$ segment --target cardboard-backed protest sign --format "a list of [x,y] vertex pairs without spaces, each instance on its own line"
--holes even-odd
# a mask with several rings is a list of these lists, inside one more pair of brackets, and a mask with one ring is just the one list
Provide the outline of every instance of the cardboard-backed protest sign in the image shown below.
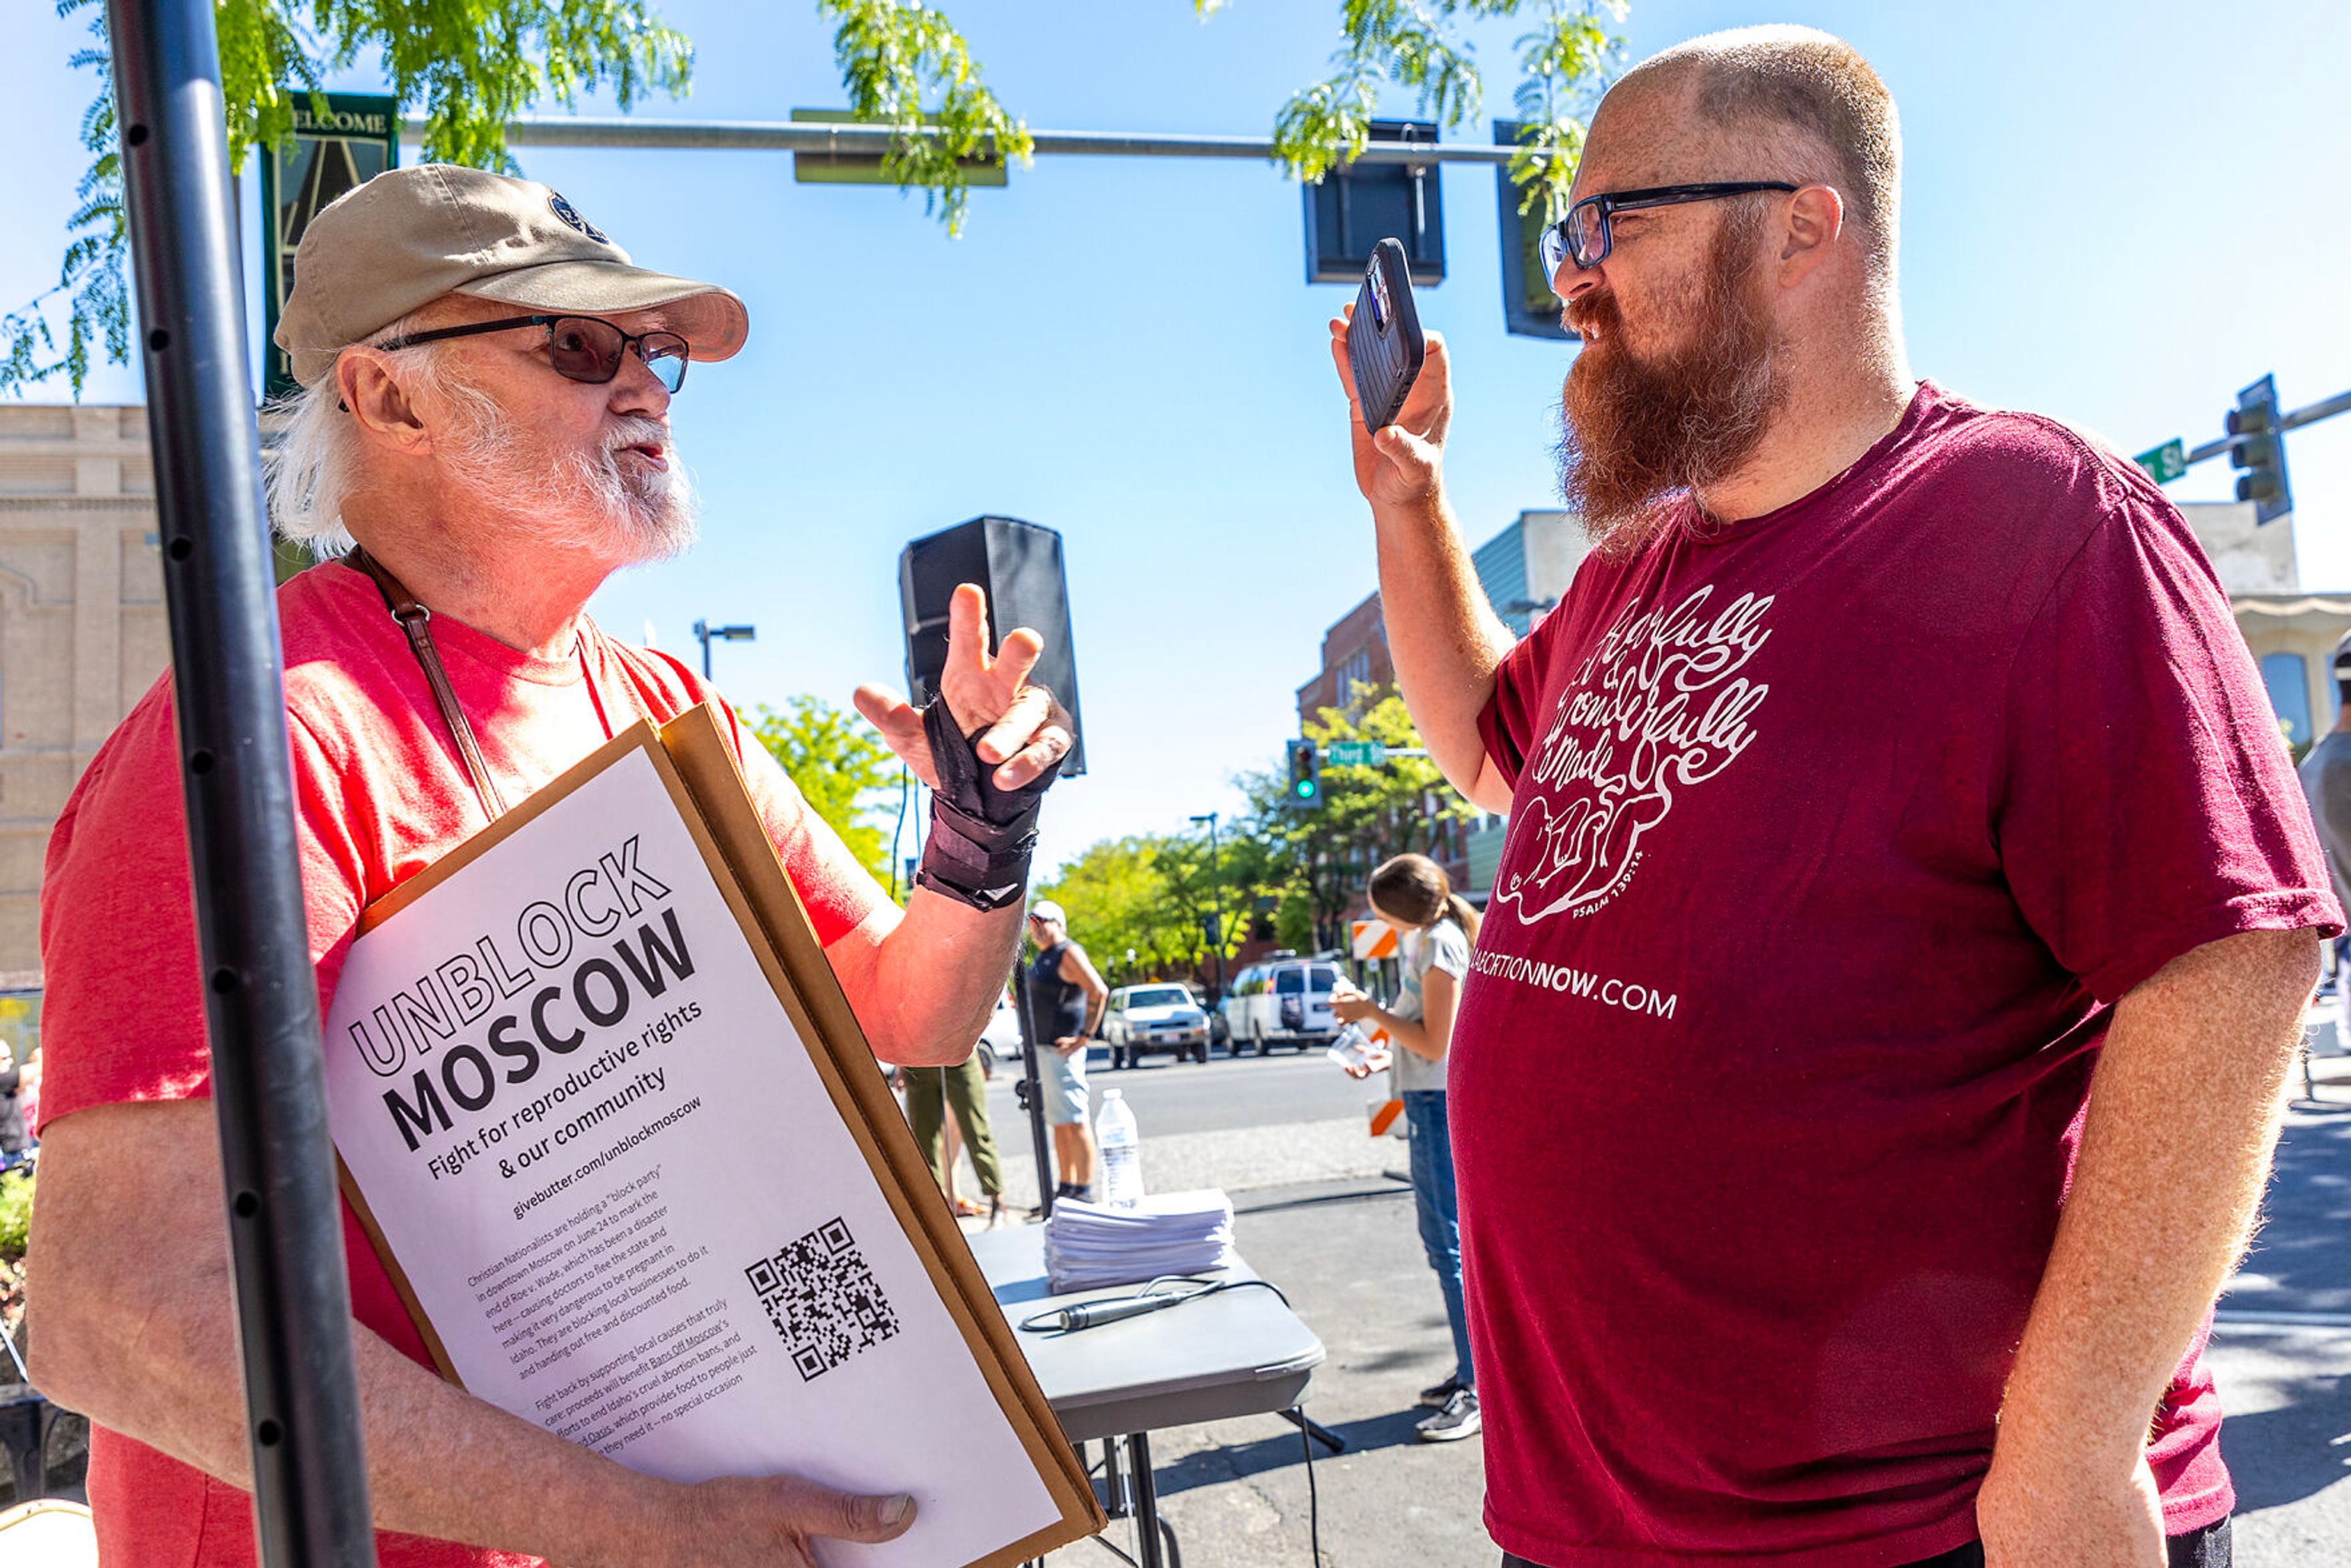
[[769,843],[712,714],[698,707],[659,732],[641,723],[371,909],[343,967],[326,1031],[329,1118],[350,1193],[444,1374],[484,1399],[638,1470],[680,1480],[790,1471],[846,1490],[914,1494],[918,1522],[896,1542],[820,1545],[822,1561],[901,1568],[1013,1563],[1102,1528],[1101,1509],[928,1174]]

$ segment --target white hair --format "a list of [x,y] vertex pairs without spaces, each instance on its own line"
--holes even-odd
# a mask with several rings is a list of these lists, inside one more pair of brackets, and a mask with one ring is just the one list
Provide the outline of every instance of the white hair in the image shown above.
[[[343,498],[356,465],[360,442],[358,428],[344,403],[334,368],[314,384],[270,401],[264,409],[265,421],[277,426],[277,439],[264,446],[267,509],[277,536],[323,561],[348,553],[356,543],[340,519]],[[404,391],[423,393],[462,409],[469,427],[478,432],[491,429],[498,413],[492,400],[449,371],[446,343],[420,344],[404,364]],[[422,312],[413,312],[367,339],[368,346],[380,347],[416,329]]]

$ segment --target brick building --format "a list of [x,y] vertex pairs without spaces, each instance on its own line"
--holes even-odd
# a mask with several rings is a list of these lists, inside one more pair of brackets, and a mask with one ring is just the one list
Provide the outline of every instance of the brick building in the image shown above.
[[152,474],[144,409],[138,406],[0,405],[0,972],[38,969],[37,897],[50,829],[84,766],[169,661]]
[[1301,724],[1312,720],[1323,707],[1343,708],[1355,686],[1365,685],[1383,695],[1395,690],[1395,670],[1387,643],[1378,592],[1374,591],[1327,629],[1322,641],[1321,665],[1314,678],[1297,689],[1297,708]]

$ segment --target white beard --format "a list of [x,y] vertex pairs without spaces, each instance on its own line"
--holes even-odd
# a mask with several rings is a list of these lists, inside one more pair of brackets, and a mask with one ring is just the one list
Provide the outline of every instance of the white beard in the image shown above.
[[[526,523],[551,547],[591,554],[620,567],[668,559],[683,552],[696,537],[699,506],[691,480],[678,461],[666,427],[650,419],[625,419],[606,434],[604,446],[597,452],[547,453],[486,399],[467,413],[468,435],[444,448],[441,456],[474,497]],[[622,468],[616,458],[620,449],[642,443],[663,444],[670,464],[664,469]]]

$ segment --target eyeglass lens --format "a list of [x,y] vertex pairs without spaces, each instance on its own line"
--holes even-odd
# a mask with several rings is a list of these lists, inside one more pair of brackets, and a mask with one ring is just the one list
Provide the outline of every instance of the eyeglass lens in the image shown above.
[[1604,256],[1608,247],[1607,215],[1604,204],[1596,202],[1582,207],[1571,214],[1568,233],[1572,249],[1579,267],[1589,267]]
[[[609,383],[617,374],[631,340],[612,324],[592,318],[561,318],[549,325],[549,345],[552,368],[567,378],[592,384]],[[635,338],[638,353],[667,392],[676,392],[682,384],[689,359],[686,340],[674,333],[656,331]]]
[[1574,206],[1564,220],[1542,232],[1541,258],[1548,276],[1555,276],[1572,257],[1579,267],[1589,267],[1607,253],[1606,220],[1602,204],[1593,202]]

